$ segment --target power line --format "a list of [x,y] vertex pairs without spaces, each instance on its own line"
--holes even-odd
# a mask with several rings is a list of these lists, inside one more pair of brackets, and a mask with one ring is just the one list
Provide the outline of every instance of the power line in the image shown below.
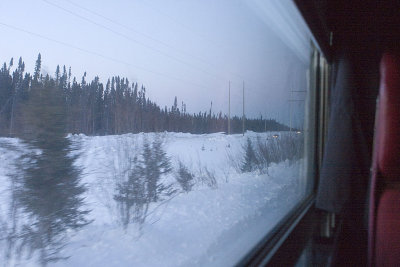
[[114,30],[111,28],[103,25],[97,22],[82,16],[74,12],[54,3],[50,2],[47,0],[41,0],[44,2],[50,5],[79,18],[95,25],[99,27],[107,30],[113,33],[130,41],[138,44],[146,48],[154,51],[168,58],[185,65],[198,70],[202,72],[211,76],[213,76],[216,78],[221,78],[219,75],[213,74],[199,67],[177,58],[166,53],[156,48],[150,46],[119,32]]
[[[227,45],[223,45],[212,40],[197,32],[190,28],[185,24],[179,21],[175,18],[171,16],[167,13],[157,8],[148,1],[144,0],[146,1],[141,1],[142,4],[144,4],[151,9],[152,9],[167,18],[172,21],[176,24],[185,29],[185,30],[193,35],[197,35],[197,37],[206,41],[214,46],[217,46],[225,50]],[[245,77],[240,74],[234,72],[228,71],[231,75],[236,76],[240,82],[246,79],[246,80],[248,84],[249,80]],[[256,85],[259,87],[265,87],[265,85],[259,84],[256,82],[250,80],[251,85],[252,84]],[[247,59],[240,55],[235,55],[241,57],[242,61],[244,58],[247,62]]]
[[177,48],[163,41],[153,37],[152,36],[137,30],[131,27],[121,23],[115,20],[103,15],[83,6],[69,0],[62,0],[69,3],[74,6],[86,11],[87,12],[94,15],[104,19],[114,24],[124,28],[128,30],[141,35],[153,41],[161,44],[182,54],[190,56],[206,64],[211,66],[215,66],[215,65],[208,62],[202,58],[196,55],[187,52]]
[[142,4],[144,4],[150,8],[154,10],[160,14],[166,17],[189,32],[190,33],[194,35],[197,35],[199,38],[204,40],[210,43],[215,46],[220,46],[221,48],[221,45],[213,41],[198,33],[196,33],[186,25],[177,20],[173,17],[166,13],[155,7],[147,1],[141,1]]
[[123,64],[127,66],[143,70],[144,71],[171,79],[191,84],[197,87],[208,89],[210,89],[210,88],[176,77],[167,74],[154,71],[135,64],[135,65],[115,58],[111,57],[89,50],[61,41],[36,33],[17,27],[1,22],[0,21],[0,25],[18,31],[49,41],[83,52],[89,54],[108,60],[118,63]]
[[[182,54],[195,58],[203,63],[213,67],[219,67],[214,64],[207,61],[202,58],[187,52],[183,51],[172,46],[164,42],[149,35],[136,30],[131,27],[126,25],[92,10],[76,3],[70,0],[62,0],[69,3],[74,6],[86,11],[87,12],[104,19],[114,24],[124,28],[141,35],[153,41],[161,44]],[[47,0],[42,0],[47,3],[63,10],[73,15],[90,22],[100,27],[104,27],[108,30],[112,30],[112,32],[130,40],[130,37],[120,33],[113,30],[108,27],[79,15],[56,4],[52,3]],[[162,51],[152,47],[146,45],[134,39],[130,41],[132,41],[133,41],[158,52],[181,63],[186,64],[199,70],[209,75],[217,77],[223,79],[220,75],[210,73],[198,67],[184,61],[175,58],[175,57],[168,55]],[[153,6],[146,2],[147,5],[151,8],[170,19],[193,34],[195,34],[193,30],[190,29],[186,26],[167,14],[153,7]],[[218,46],[225,49],[221,44],[216,43],[201,35],[197,34],[198,36],[214,45]],[[232,75],[237,77],[240,81],[246,78],[239,74],[234,72],[228,71],[228,73]],[[263,87],[265,86],[259,84],[255,83],[257,86]],[[250,79],[250,83],[255,84],[251,81]]]
[[[0,21],[0,25],[12,29],[16,31],[22,32],[42,39],[56,43],[60,45],[68,47],[88,54],[108,60],[114,62],[128,66],[134,68],[143,70],[143,71],[174,80],[190,84],[197,87],[206,89],[211,90],[211,88],[186,80],[170,75],[162,73],[143,67],[139,65],[133,64],[111,57],[83,48],[61,41],[36,33],[14,26],[1,22]],[[234,92],[235,94],[239,96],[239,92]],[[249,92],[249,90],[246,91]]]
[[[106,29],[129,40],[139,44],[155,51],[163,55],[178,61],[183,64],[190,66],[216,78],[226,80],[219,75],[208,72],[198,67],[176,58],[167,54],[160,50],[147,45],[128,36],[118,32],[110,28],[99,23],[84,17],[76,13],[58,5],[48,1],[49,0],[41,0],[47,3],[66,12],[98,26]],[[177,49],[161,41],[146,34],[139,32],[132,28],[116,21],[105,16],[73,2],[69,0],[63,0],[71,4],[88,12],[111,22],[115,24],[137,33],[141,34],[154,41],[160,43],[173,49],[177,50]],[[171,17],[167,14],[159,10],[154,8],[158,12],[168,17],[187,29],[189,32],[194,32],[191,30],[183,24]],[[235,76],[242,81],[245,77],[239,74],[229,71],[229,73]],[[255,83],[250,80],[250,83],[260,88],[266,88],[262,84]],[[202,61],[211,66],[217,67],[216,65],[202,60]],[[255,93],[252,88],[247,88],[248,91]],[[204,37],[202,38],[212,43],[213,42]],[[223,48],[223,46],[215,43],[217,45]],[[147,3],[149,6],[151,5]]]
[[[112,61],[140,69],[153,74],[166,77],[171,79],[180,81],[191,84],[197,87],[206,88],[207,87],[188,81],[162,73],[151,70],[138,65],[134,65],[118,59],[106,56],[102,54],[85,49],[60,41],[47,37],[43,35],[27,31],[7,24],[1,23],[4,26],[30,34],[35,36],[41,38],[66,46],[70,47],[77,50],[90,54]],[[69,10],[45,0],[43,1],[64,11],[80,18],[114,33],[134,42],[138,42],[134,39],[130,38],[130,37],[123,34],[99,23],[86,18]],[[257,93],[250,87],[246,88],[246,93]],[[146,44],[139,42],[142,45],[146,46]],[[155,50],[159,52],[164,53],[157,49]],[[149,46],[147,46],[150,49],[154,49]],[[236,76],[244,77],[240,75],[236,75]]]

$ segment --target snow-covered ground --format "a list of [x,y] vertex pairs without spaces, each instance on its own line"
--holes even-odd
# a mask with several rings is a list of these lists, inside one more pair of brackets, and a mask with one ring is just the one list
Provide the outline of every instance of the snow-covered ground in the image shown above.
[[[75,164],[83,169],[82,183],[86,184],[85,201],[86,207],[91,211],[87,218],[94,221],[77,232],[70,231],[68,240],[59,254],[69,259],[52,262],[50,266],[223,266],[230,266],[239,260],[301,199],[305,190],[305,184],[302,177],[302,160],[292,163],[287,161],[270,165],[267,172],[240,173],[240,169],[244,156],[244,146],[248,137],[252,140],[271,138],[274,133],[265,133],[259,134],[248,132],[244,135],[226,135],[222,133],[199,135],[179,133],[162,133],[157,135],[163,140],[163,147],[172,163],[173,171],[164,178],[163,183],[170,184],[179,191],[171,197],[150,205],[148,215],[143,225],[130,224],[125,230],[122,225],[117,204],[113,198],[116,192],[116,183],[126,180],[133,158],[140,153],[144,140],[153,140],[156,134],[128,134],[116,136],[95,136],[73,135],[68,137],[75,144],[80,144],[79,156]],[[0,251],[5,251],[7,244],[4,234],[10,226],[10,191],[12,174],[16,172],[14,164],[27,149],[18,139],[0,138]],[[214,188],[198,182],[189,193],[183,192],[175,179],[179,162],[183,163],[196,177],[207,176],[215,177],[217,184]],[[0,259],[5,265],[38,266],[36,253],[29,260],[24,256],[18,259],[12,255],[7,261],[5,253],[1,253]]]

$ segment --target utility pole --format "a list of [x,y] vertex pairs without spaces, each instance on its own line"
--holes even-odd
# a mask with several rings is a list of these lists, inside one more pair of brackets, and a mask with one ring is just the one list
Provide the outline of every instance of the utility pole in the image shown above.
[[289,113],[290,121],[289,125],[290,131],[289,131],[291,135],[292,127],[292,106],[293,94],[293,90],[291,90],[290,97],[290,106]]
[[242,129],[243,135],[244,137],[245,127],[245,109],[244,102],[245,104],[244,93],[244,80],[243,82],[243,108],[242,123]]
[[229,136],[231,132],[230,125],[230,85],[231,85],[229,80],[229,88],[228,103],[228,134]]
[[264,127],[264,132],[266,132],[267,119],[265,118],[267,118],[265,115],[264,122],[265,122]]
[[289,108],[289,115],[290,119],[289,123],[290,133],[292,132],[292,102],[302,102],[306,101],[304,100],[293,99],[293,93],[305,93],[308,91],[304,90],[293,90],[293,88],[290,92],[290,96],[289,103],[290,107]]

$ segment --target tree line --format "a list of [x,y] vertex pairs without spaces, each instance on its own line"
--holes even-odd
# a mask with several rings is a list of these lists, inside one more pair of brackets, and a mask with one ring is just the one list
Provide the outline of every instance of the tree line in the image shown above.
[[[85,72],[79,82],[76,77],[72,77],[71,68],[57,66],[55,73],[53,77],[48,74],[44,75],[41,71],[42,58],[39,53],[33,74],[26,72],[24,61],[20,57],[16,68],[12,70],[14,63],[12,58],[8,64],[5,62],[0,70],[0,136],[18,136],[24,129],[23,107],[28,103],[36,89],[42,88],[52,80],[54,85],[52,89],[62,97],[66,112],[66,132],[75,134],[82,133],[88,135],[103,135],[128,133],[169,131],[174,132],[184,132],[199,134],[228,131],[228,117],[220,112],[216,114],[211,112],[211,108],[207,111],[190,114],[186,111],[186,106],[184,102],[179,103],[176,95],[171,106],[162,108],[146,96],[146,87],[137,83],[130,83],[128,79],[115,76],[107,80],[105,84],[101,83],[97,75],[92,81],[87,81]],[[246,119],[246,130],[251,130],[257,132],[287,130],[288,128],[272,119],[265,119],[261,118]],[[234,116],[231,120],[231,133],[242,133],[242,117]]]

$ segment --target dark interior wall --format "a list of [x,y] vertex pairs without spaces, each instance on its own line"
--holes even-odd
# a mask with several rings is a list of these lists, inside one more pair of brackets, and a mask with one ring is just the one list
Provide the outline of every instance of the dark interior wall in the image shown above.
[[334,32],[336,46],[332,47],[335,51],[340,50],[340,46],[352,47],[356,48],[359,46],[371,46],[371,44],[365,42],[371,41],[378,44],[379,48],[383,49],[394,44],[397,46],[400,35],[399,29],[400,17],[400,0],[377,0],[373,1],[369,0],[354,0],[350,1],[340,0],[329,0],[327,4],[327,24],[329,29]]
[[[379,64],[383,45],[379,30],[381,24],[379,22],[382,18],[378,1],[364,1],[356,0],[350,1],[336,0],[327,2],[327,24],[333,33],[333,39],[331,51],[333,66],[337,73],[345,61],[347,65],[346,73],[341,76],[333,75],[332,105],[336,98],[345,94],[348,100],[331,107],[333,116],[342,109],[347,109],[351,116],[348,122],[350,126],[343,135],[347,135],[352,141],[351,145],[353,150],[339,159],[343,161],[353,162],[347,174],[345,185],[349,187],[349,195],[345,197],[347,201],[346,208],[358,207],[356,211],[351,211],[358,213],[362,216],[364,209],[359,208],[365,206],[369,179],[369,169],[371,165],[371,161],[376,100],[379,84]],[[327,148],[325,169],[335,167],[330,165],[329,158],[334,154],[342,150],[341,143],[335,143],[336,139],[331,139],[331,142],[326,144]],[[339,125],[330,124],[327,131],[335,131],[344,123],[340,118],[335,122]],[[336,179],[331,175],[337,175],[337,173],[330,174],[321,170],[327,177],[322,176],[321,179]],[[346,79],[345,84],[340,79]]]
[[332,66],[330,96],[330,116],[328,126],[328,134],[320,177],[317,199],[317,208],[338,214],[342,219],[342,226],[338,234],[337,255],[334,265],[357,266],[362,266],[366,264],[367,246],[367,228],[366,217],[368,213],[368,191],[371,161],[376,103],[379,85],[379,62],[383,52],[388,49],[399,47],[400,25],[400,1],[322,0],[314,0],[302,1],[295,1],[299,7],[319,44]]
[[379,61],[383,48],[382,27],[380,23],[383,19],[383,1],[312,0],[304,1],[298,0],[297,4],[300,9],[325,55],[329,59],[332,66],[330,96],[330,118],[328,128],[328,137],[325,146],[325,153],[321,172],[320,193],[317,203],[321,208],[331,212],[340,213],[345,208],[352,206],[364,206],[367,192],[369,172],[371,161],[373,133],[376,99],[379,83]]

